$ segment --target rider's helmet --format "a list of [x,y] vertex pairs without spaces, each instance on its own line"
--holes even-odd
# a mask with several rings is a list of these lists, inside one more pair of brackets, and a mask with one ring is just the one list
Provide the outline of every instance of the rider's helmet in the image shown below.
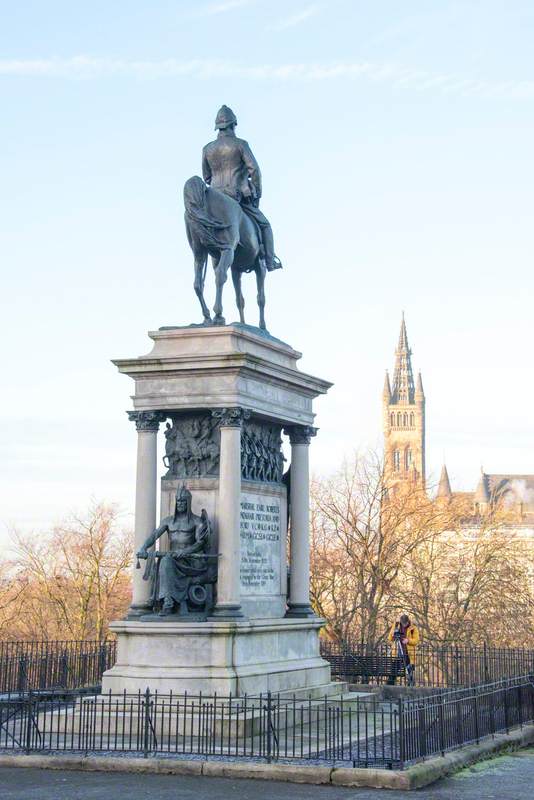
[[233,111],[226,105],[222,105],[217,114],[215,122],[215,130],[223,130],[233,125],[237,125],[237,119]]

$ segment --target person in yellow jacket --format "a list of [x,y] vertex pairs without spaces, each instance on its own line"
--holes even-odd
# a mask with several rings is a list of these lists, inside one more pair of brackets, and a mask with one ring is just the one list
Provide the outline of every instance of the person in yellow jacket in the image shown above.
[[[395,672],[399,673],[405,668],[408,685],[414,685],[415,677],[414,673],[416,661],[416,649],[420,641],[420,637],[418,629],[411,621],[407,614],[402,614],[399,619],[392,627],[388,638],[392,645],[392,654],[396,662]],[[389,682],[395,684],[395,675],[393,675]]]

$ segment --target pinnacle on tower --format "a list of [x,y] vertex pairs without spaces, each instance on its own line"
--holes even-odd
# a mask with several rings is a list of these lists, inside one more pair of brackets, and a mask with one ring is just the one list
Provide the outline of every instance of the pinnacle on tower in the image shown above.
[[423,388],[421,372],[418,372],[418,375],[415,390],[415,398],[424,400],[425,398],[424,390]]
[[475,501],[478,503],[488,503],[490,500],[490,495],[485,474],[482,470],[481,475],[475,494]]
[[442,468],[438,487],[437,494],[437,498],[450,498],[452,495],[451,487],[447,469],[445,463]]
[[406,326],[403,311],[398,346],[396,352],[395,370],[394,370],[392,399],[394,403],[408,403],[412,404],[414,402],[415,390],[412,366],[411,361],[411,351],[409,347]]
[[384,384],[383,393],[383,397],[385,401],[389,404],[391,401],[391,388],[389,376],[389,372],[386,370]]

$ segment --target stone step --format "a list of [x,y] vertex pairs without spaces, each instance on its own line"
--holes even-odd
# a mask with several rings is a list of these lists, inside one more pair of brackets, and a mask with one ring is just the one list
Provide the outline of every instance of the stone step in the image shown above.
[[313,687],[308,687],[297,690],[288,690],[277,693],[273,693],[273,699],[279,697],[283,700],[292,700],[294,696],[296,700],[302,701],[310,699],[315,700],[324,700],[325,696],[330,700],[334,697],[344,695],[349,693],[349,682],[333,681],[327,684],[323,684]]
[[349,704],[354,708],[359,705],[363,705],[367,706],[371,705],[373,706],[377,704],[377,698],[375,693],[371,692],[358,692],[360,691],[353,692],[349,691],[342,694],[331,696],[328,700],[335,702],[340,702],[342,699],[344,706]]

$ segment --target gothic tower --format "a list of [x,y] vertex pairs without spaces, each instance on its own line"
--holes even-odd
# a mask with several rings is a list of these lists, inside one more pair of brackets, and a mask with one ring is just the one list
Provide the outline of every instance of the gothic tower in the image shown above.
[[407,481],[418,483],[424,487],[425,483],[425,399],[420,372],[415,384],[411,361],[411,351],[409,347],[405,322],[403,313],[394,371],[392,388],[388,372],[386,372],[383,394],[383,416],[385,475],[387,483],[391,485]]

